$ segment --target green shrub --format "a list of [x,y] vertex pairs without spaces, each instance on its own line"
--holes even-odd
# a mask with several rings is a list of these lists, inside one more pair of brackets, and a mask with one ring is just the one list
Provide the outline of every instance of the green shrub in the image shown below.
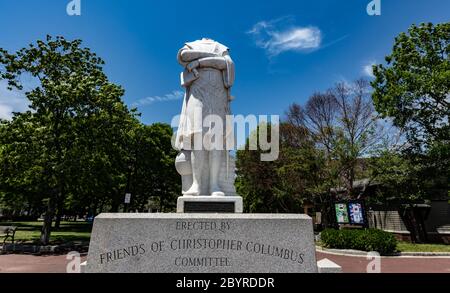
[[326,229],[321,234],[321,241],[325,247],[339,249],[349,249],[360,250],[369,252],[372,251],[376,251],[383,255],[395,252],[397,244],[397,240],[391,233],[376,229],[352,230],[342,230]]

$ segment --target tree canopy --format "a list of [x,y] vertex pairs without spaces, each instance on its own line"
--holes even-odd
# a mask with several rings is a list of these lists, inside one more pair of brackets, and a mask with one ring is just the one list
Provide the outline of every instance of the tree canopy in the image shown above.
[[417,26],[412,24],[407,33],[401,33],[395,40],[392,53],[386,57],[386,65],[381,64],[374,67],[375,80],[371,83],[374,89],[373,100],[377,111],[385,117],[392,117],[396,126],[406,130],[411,144],[417,148],[426,148],[438,141],[449,141],[450,133],[449,115],[450,111],[450,22],[439,24],[424,23]]
[[138,119],[138,114],[135,109],[130,110],[122,101],[124,90],[119,86],[109,81],[103,70],[104,61],[89,49],[83,47],[80,40],[69,41],[62,37],[53,38],[48,36],[45,41],[38,41],[12,54],[0,49],[0,77],[8,82],[9,89],[23,90],[23,76],[31,77],[33,88],[24,94],[30,102],[30,109],[23,113],[15,113],[11,121],[1,121],[0,176],[0,191],[4,202],[23,202],[27,209],[39,214],[45,211],[45,219],[41,237],[41,243],[48,243],[53,220],[56,216],[56,229],[62,215],[73,213],[86,213],[95,214],[104,208],[117,212],[126,193],[132,190],[140,194],[133,203],[136,208],[142,208],[151,196],[159,196],[163,208],[176,191],[178,177],[174,168],[170,142],[172,131],[168,125],[144,126]]
[[415,212],[413,203],[434,199],[444,200],[450,196],[450,126],[449,122],[450,106],[450,22],[438,24],[424,23],[417,25],[412,25],[406,33],[401,33],[395,40],[391,55],[386,56],[386,64],[374,65],[373,98],[377,110],[384,117],[391,118],[396,126],[403,130],[406,134],[406,145],[391,149],[387,149],[371,160],[371,172],[373,177],[384,186],[377,199],[383,201],[389,200],[400,201],[405,205],[409,207],[405,213],[410,218],[406,222],[415,223],[410,230],[416,240],[426,241],[425,226],[419,212]]
[[331,191],[341,186],[347,190],[350,197],[355,199],[363,195],[353,190],[354,182],[367,176],[360,168],[361,159],[374,149],[381,137],[378,128],[377,121],[368,90],[368,81],[358,80],[351,84],[339,83],[327,91],[313,94],[304,105],[294,104],[288,108],[284,121],[279,125],[260,125],[253,135],[257,135],[261,127],[278,127],[280,132],[280,155],[278,160],[273,162],[260,162],[260,151],[256,152],[249,151],[248,142],[245,150],[237,151],[237,181],[238,193],[244,197],[246,208],[251,212],[303,212],[305,206],[315,205],[317,211],[322,212],[324,223],[331,223],[331,203],[334,199]]

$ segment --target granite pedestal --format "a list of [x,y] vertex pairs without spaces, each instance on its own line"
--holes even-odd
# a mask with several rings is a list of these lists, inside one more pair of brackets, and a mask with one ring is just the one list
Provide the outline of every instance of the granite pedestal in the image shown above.
[[91,273],[317,273],[312,219],[305,215],[263,214],[100,214],[95,220],[89,250],[86,272]]

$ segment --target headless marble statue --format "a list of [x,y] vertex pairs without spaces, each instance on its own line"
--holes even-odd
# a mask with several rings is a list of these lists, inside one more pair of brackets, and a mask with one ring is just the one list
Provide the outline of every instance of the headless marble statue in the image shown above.
[[[180,152],[176,160],[176,167],[183,179],[183,196],[190,196],[208,195],[215,196],[226,196],[219,179],[229,175],[229,170],[224,172],[223,167],[224,160],[228,160],[228,154],[225,146],[226,136],[226,115],[230,114],[229,104],[232,99],[230,92],[234,82],[234,64],[229,54],[229,49],[220,43],[205,38],[194,42],[188,43],[178,52],[178,62],[184,67],[184,71],[181,75],[181,83],[186,90],[175,146]],[[205,145],[205,141],[213,141],[208,139],[212,131],[212,127],[217,127],[216,123],[204,123],[204,118],[211,115],[221,119],[224,136],[214,139],[214,145]]]

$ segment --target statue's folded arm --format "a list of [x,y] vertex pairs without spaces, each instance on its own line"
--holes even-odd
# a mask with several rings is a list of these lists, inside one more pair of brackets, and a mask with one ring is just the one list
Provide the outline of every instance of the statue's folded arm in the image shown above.
[[199,51],[186,49],[182,49],[180,53],[180,61],[184,63],[188,63],[202,58],[212,57],[216,57],[217,56],[216,54]]
[[199,67],[202,68],[214,68],[219,70],[223,70],[227,69],[227,64],[225,58],[221,57],[205,57],[207,58],[202,58],[198,60],[199,62]]

